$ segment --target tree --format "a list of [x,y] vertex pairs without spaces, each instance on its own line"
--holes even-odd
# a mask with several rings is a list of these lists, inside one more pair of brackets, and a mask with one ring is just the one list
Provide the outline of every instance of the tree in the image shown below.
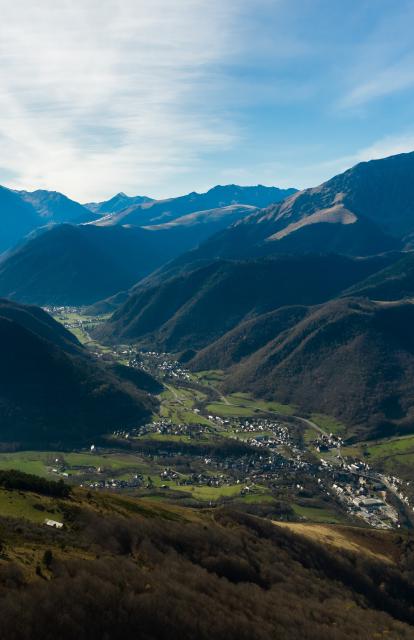
[[46,549],[43,556],[43,562],[45,565],[45,566],[49,568],[53,560],[53,554],[51,550],[50,549]]

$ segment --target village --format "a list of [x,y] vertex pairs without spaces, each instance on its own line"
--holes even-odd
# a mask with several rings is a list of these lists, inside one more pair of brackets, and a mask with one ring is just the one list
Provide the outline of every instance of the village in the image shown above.
[[[366,463],[342,456],[343,440],[340,434],[330,433],[320,428],[311,440],[304,441],[301,420],[278,415],[274,417],[265,411],[257,416],[218,415],[208,409],[207,399],[201,402],[200,398],[217,399],[220,395],[215,386],[194,377],[182,364],[169,354],[155,351],[139,351],[132,346],[120,345],[101,349],[92,342],[89,347],[96,357],[108,359],[145,371],[159,380],[171,391],[173,403],[181,402],[176,392],[181,388],[195,398],[188,408],[194,416],[190,422],[157,415],[151,422],[127,429],[120,428],[111,435],[110,447],[127,441],[139,450],[139,458],[145,462],[147,472],[143,473],[140,464],[124,473],[117,473],[92,461],[97,449],[92,444],[90,464],[79,468],[56,464],[50,468],[51,473],[92,490],[122,491],[149,494],[159,493],[179,495],[184,490],[195,490],[194,495],[202,495],[203,488],[218,496],[208,504],[216,504],[237,498],[268,495],[293,502],[302,500],[305,495],[327,503],[350,519],[380,529],[398,528],[414,509],[404,488],[406,483],[395,476],[387,476],[375,471]],[[77,308],[56,307],[48,310],[59,316],[67,328],[86,340],[89,329],[98,319],[80,315]],[[242,453],[237,447],[237,443],[244,448]]]
[[[51,472],[89,489],[134,492],[149,494],[179,495],[183,490],[209,488],[217,492],[216,504],[237,498],[251,496],[260,501],[260,496],[267,495],[294,502],[306,496],[318,499],[345,513],[350,520],[359,520],[372,527],[383,529],[399,528],[401,520],[401,511],[411,509],[409,499],[403,493],[403,482],[395,477],[386,477],[372,470],[367,463],[345,461],[339,453],[329,459],[317,458],[307,446],[300,443],[296,429],[291,425],[265,418],[243,419],[213,417],[213,422],[220,431],[215,433],[208,424],[174,424],[165,420],[158,420],[129,431],[119,430],[112,435],[115,440],[122,439],[138,445],[140,462],[135,470],[120,475],[94,464],[94,456],[99,456],[99,449],[91,444],[89,467],[70,469],[58,459]],[[215,442],[215,435],[224,443],[229,443],[230,449],[216,450],[212,447],[208,454],[202,449],[206,444]],[[166,444],[177,436],[186,439],[177,441],[171,450]],[[164,436],[167,440],[145,439],[154,434]],[[152,473],[139,471],[144,460]],[[196,447],[193,453],[187,449],[192,441]],[[237,442],[244,447],[242,451],[237,450]],[[227,430],[228,437],[217,436]],[[236,446],[233,452],[231,442]]]

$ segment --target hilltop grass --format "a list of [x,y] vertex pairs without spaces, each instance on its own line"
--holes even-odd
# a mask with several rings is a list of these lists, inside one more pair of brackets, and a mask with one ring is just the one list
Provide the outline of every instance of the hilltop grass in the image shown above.
[[287,528],[294,532],[309,538],[322,544],[353,552],[362,553],[369,556],[383,561],[390,562],[394,562],[395,550],[389,540],[388,534],[378,530],[369,530],[369,535],[367,535],[367,530],[358,527],[331,525],[333,524],[322,524],[273,521],[275,525]]
[[[145,473],[149,470],[149,465],[139,457],[133,454],[117,453],[94,454],[86,452],[74,453],[51,452],[25,451],[26,452],[8,453],[4,453],[0,454],[0,470],[6,470],[15,469],[26,473],[30,473],[44,477],[56,477],[56,475],[51,473],[50,468],[59,465],[55,461],[56,459],[64,461],[65,469],[70,473],[86,472],[89,467],[100,467],[109,472],[133,471],[141,473]],[[76,468],[81,466],[81,470]]]
[[40,523],[44,521],[47,517],[60,521],[63,519],[59,511],[56,499],[50,498],[32,493],[19,491],[15,490],[11,491],[0,488],[0,514],[4,517],[23,518],[30,521]]

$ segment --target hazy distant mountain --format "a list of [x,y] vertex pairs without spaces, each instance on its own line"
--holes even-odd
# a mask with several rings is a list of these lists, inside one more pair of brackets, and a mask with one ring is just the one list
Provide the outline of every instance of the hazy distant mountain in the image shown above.
[[31,204],[40,217],[43,224],[51,222],[57,223],[72,222],[85,216],[86,214],[85,208],[80,204],[70,199],[66,196],[58,192],[42,190],[37,190],[32,192],[24,191],[17,191],[15,192],[25,201]]
[[142,277],[176,254],[176,247],[171,243],[163,243],[163,237],[141,229],[129,229],[121,227],[102,228],[91,225],[84,226],[58,225],[30,239],[0,261],[0,295],[20,301],[38,304],[73,304],[77,305],[90,304],[132,286]]
[[35,228],[38,224],[38,218],[37,213],[33,206],[24,200],[17,194],[10,190],[0,186],[0,253],[8,249],[20,241],[24,236]]
[[65,222],[73,222],[77,223],[90,221],[94,218],[93,214],[78,203],[57,192],[38,190],[32,192],[24,191],[14,191],[0,186],[0,253],[13,247],[22,241],[28,233],[38,228],[48,225]]
[[114,337],[118,340],[138,340],[142,345],[176,352],[188,349],[201,349],[246,319],[286,305],[309,305],[324,301],[389,264],[398,256],[386,256],[368,259],[355,259],[333,255],[320,256],[308,255],[246,261],[228,261],[218,260],[164,280],[152,277],[134,287],[129,297],[100,331],[100,335],[110,339]]
[[217,186],[204,193],[199,194],[195,192],[179,197],[149,202],[140,203],[130,206],[103,220],[101,224],[110,225],[128,224],[138,226],[157,225],[167,223],[192,213],[208,210],[219,209],[236,204],[241,204],[261,208],[275,202],[279,202],[296,191],[295,189],[280,189],[276,187],[267,187],[260,185],[253,187],[241,187],[237,185],[227,185],[225,186]]
[[96,203],[86,203],[84,207],[101,216],[106,214],[115,213],[130,206],[148,203],[154,201],[150,198],[145,196],[135,196],[129,197],[124,192],[120,192],[108,200]]
[[[406,302],[376,303],[361,299],[351,298],[333,301],[309,310],[299,322],[291,321],[290,326],[281,324],[281,331],[276,330],[273,339],[263,346],[230,369],[225,389],[243,390],[298,406],[301,410],[322,412],[340,418],[359,438],[413,432],[414,402],[414,305]],[[224,352],[232,347],[225,344],[232,340],[230,335],[223,337],[220,345]],[[196,365],[203,368],[207,353]],[[288,310],[280,310],[286,316]]]
[[182,230],[186,228],[190,229],[201,225],[206,228],[208,234],[221,227],[225,227],[246,216],[257,211],[257,207],[250,205],[238,204],[234,204],[213,209],[209,209],[195,212],[178,217],[171,221],[155,225],[147,225],[145,228],[157,231],[164,231],[178,229]]
[[51,443],[58,444],[69,440],[81,442],[93,435],[108,433],[121,424],[136,424],[136,421],[149,416],[154,407],[154,402],[134,385],[126,382],[100,364],[77,342],[76,338],[40,309],[16,304],[6,300],[0,300],[0,439],[37,445]]
[[250,205],[235,204],[213,209],[199,211],[182,216],[171,221],[157,225],[150,225],[142,227],[151,231],[156,234],[163,235],[176,245],[179,254],[192,249],[211,236],[219,231],[228,227],[235,222],[242,219],[258,209]]

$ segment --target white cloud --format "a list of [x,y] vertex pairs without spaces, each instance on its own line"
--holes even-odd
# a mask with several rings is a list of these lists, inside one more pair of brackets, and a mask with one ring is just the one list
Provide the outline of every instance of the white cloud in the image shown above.
[[196,164],[199,151],[225,149],[237,138],[237,130],[206,96],[210,86],[216,90],[221,78],[213,73],[215,64],[235,53],[237,38],[231,37],[233,28],[237,28],[237,11],[244,2],[222,3],[217,0],[180,0],[179,4],[166,0],[131,0],[42,0],[38,3],[28,0],[0,0],[0,140],[3,164],[9,175],[16,176],[7,183],[16,188],[53,188],[83,200],[112,194],[113,190],[162,192],[162,181]]
[[414,87],[414,56],[409,58],[387,68],[377,71],[372,78],[369,77],[352,88],[340,101],[340,106],[345,108],[352,107],[350,108],[359,107],[373,100],[391,95],[397,92],[412,88]]

